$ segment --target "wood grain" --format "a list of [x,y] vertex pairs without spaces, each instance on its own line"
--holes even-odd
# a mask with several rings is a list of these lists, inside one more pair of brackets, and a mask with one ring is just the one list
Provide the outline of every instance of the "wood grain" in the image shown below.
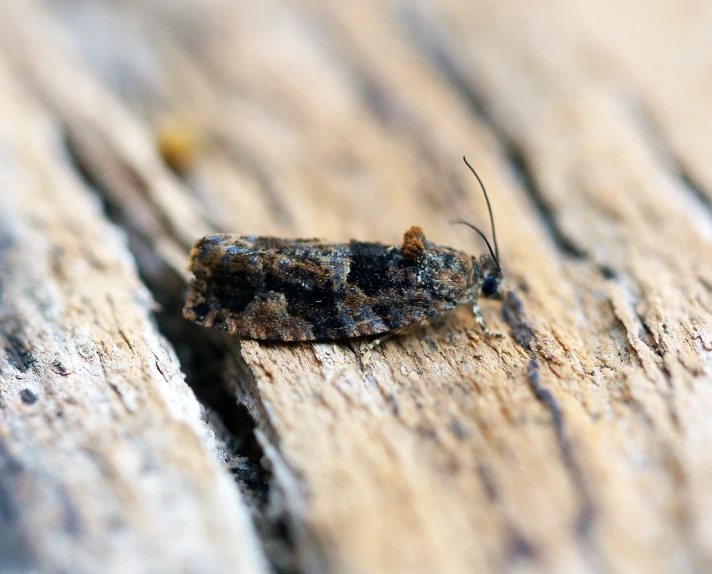
[[[485,202],[459,158],[466,153],[491,191],[509,294],[504,301],[483,304],[485,320],[506,339],[486,340],[466,308],[361,358],[350,344],[268,344],[225,338],[215,344],[230,363],[224,374],[255,421],[264,464],[271,474],[269,511],[286,515],[297,568],[304,572],[698,572],[712,569],[712,457],[708,455],[712,335],[712,172],[709,163],[709,8],[701,1],[643,3],[587,2],[466,2],[459,0],[380,2],[127,2],[14,3],[2,27],[3,56],[51,122],[63,129],[66,157],[53,160],[97,190],[114,221],[125,229],[144,278],[158,300],[181,300],[189,244],[207,231],[398,242],[405,228],[419,224],[432,241],[473,252],[483,250],[476,237],[447,223],[455,217],[486,224]],[[180,118],[200,143],[192,168],[178,177],[161,159],[155,136],[165,117]],[[173,345],[200,348],[207,333],[167,329]],[[110,287],[126,299],[131,288],[119,283]]]
[[140,282],[123,233],[104,219],[100,203],[68,165],[56,122],[9,71],[6,61],[0,61],[2,144],[0,210],[0,566],[1,572],[266,572],[264,559],[246,508],[228,473],[217,464],[226,454],[202,419],[201,407],[186,384],[173,350],[157,331],[150,315],[155,306],[151,295]]

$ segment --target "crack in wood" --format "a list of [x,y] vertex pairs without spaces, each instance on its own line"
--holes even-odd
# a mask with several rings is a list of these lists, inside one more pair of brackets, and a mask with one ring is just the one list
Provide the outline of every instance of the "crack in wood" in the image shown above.
[[37,364],[37,360],[32,353],[32,349],[28,345],[25,340],[22,329],[19,323],[12,321],[13,325],[8,327],[8,319],[5,317],[4,322],[6,326],[0,329],[1,338],[4,342],[3,349],[5,354],[5,358],[9,365],[21,373],[27,373],[33,366]]
[[[182,318],[184,279],[156,254],[151,243],[151,235],[159,230],[180,242],[172,225],[149,200],[139,176],[106,145],[90,151],[85,133],[67,126],[65,142],[68,155],[80,179],[101,201],[108,218],[128,234],[130,249],[135,258],[140,276],[160,307],[155,316],[158,330],[176,350],[187,383],[207,410],[207,420],[230,452],[229,469],[247,500],[250,514],[268,560],[277,574],[294,574],[298,572],[294,546],[287,520],[271,506],[272,474],[263,465],[264,453],[255,435],[256,423],[249,410],[227,386],[224,365],[228,351],[220,335],[206,331]],[[131,217],[124,209],[126,200],[122,194],[142,198],[144,217],[140,220]],[[127,345],[132,348],[123,331],[119,330]]]

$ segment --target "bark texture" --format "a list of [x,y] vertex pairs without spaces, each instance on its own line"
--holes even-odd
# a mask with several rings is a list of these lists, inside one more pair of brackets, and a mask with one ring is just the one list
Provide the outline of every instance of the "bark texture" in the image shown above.
[[[710,7],[701,0],[643,2],[406,0],[394,1],[147,1],[13,0],[0,20],[1,314],[0,507],[3,527],[16,538],[2,552],[19,565],[36,561],[51,571],[93,572],[100,559],[123,571],[260,572],[264,552],[275,570],[307,572],[699,572],[712,570],[712,329],[712,140]],[[217,336],[180,319],[190,245],[208,231],[399,243],[405,229],[418,224],[431,241],[475,253],[484,250],[475,235],[448,222],[464,218],[486,227],[486,208],[478,187],[459,159],[464,154],[474,163],[492,195],[507,292],[504,301],[483,303],[484,320],[505,339],[485,339],[466,308],[362,357],[348,344],[264,344]],[[148,317],[152,299],[137,275],[163,307],[157,325],[178,353],[189,381],[237,458],[246,458],[259,479],[239,474],[234,489],[215,462],[217,450],[172,351]],[[253,523],[245,521],[245,498],[251,503]]]

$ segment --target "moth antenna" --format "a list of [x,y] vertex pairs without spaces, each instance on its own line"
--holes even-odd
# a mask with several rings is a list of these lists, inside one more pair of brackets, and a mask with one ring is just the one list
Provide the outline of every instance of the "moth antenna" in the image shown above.
[[486,244],[491,255],[500,270],[501,266],[497,257],[489,241],[486,236],[479,228],[472,224],[466,221],[462,220],[455,220],[450,223],[457,224],[461,224],[465,225],[469,227],[478,233],[482,238]]
[[[489,198],[484,185],[481,179],[475,170],[468,161],[464,155],[463,160],[472,173],[474,174],[480,185],[486,201],[489,213],[494,246],[494,251],[496,255],[494,258],[499,267],[499,255],[498,244],[497,242],[493,214]],[[481,235],[483,235],[481,231],[477,230]]]

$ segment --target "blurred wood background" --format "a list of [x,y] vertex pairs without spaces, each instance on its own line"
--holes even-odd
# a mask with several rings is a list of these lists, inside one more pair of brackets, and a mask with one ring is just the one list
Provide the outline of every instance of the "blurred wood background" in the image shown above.
[[[0,568],[1,572],[126,573],[704,572],[712,570],[712,106],[712,5],[706,1],[350,0],[237,1],[217,0],[8,0],[0,20]],[[461,163],[463,153],[476,165],[491,194],[509,294],[504,302],[483,303],[485,320],[506,338],[486,341],[467,308],[361,358],[346,344],[267,345],[223,337],[181,319],[188,249],[197,237],[215,230],[249,234],[373,240],[396,244],[407,227],[420,224],[431,240],[479,254],[484,249],[474,234],[448,223],[453,217],[488,223],[480,189]]]

